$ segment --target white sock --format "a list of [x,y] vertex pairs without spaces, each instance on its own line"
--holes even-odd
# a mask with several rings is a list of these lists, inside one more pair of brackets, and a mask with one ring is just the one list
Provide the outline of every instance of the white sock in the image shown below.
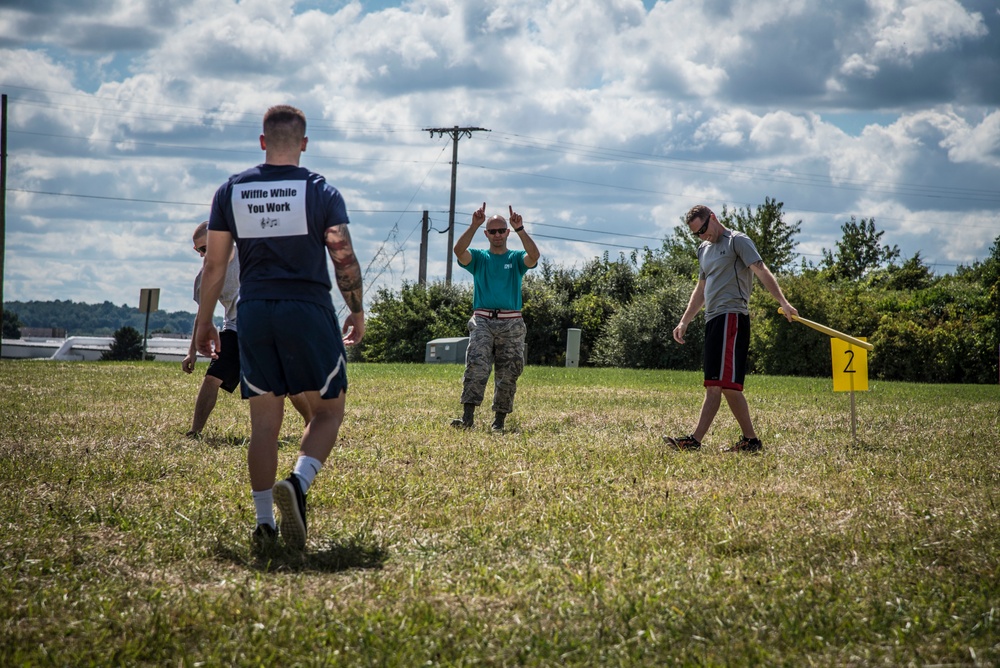
[[274,528],[276,526],[274,514],[273,499],[272,489],[268,489],[263,491],[252,491],[252,495],[256,511],[256,520],[258,525],[263,524],[267,524]]
[[303,494],[307,493],[315,478],[323,464],[317,459],[304,455],[300,455],[293,471],[299,478],[301,485]]

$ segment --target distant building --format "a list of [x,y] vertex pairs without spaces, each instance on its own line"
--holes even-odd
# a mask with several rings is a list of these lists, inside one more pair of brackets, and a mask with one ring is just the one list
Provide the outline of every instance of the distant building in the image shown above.
[[67,338],[67,332],[65,328],[53,328],[31,327],[20,327],[21,338]]

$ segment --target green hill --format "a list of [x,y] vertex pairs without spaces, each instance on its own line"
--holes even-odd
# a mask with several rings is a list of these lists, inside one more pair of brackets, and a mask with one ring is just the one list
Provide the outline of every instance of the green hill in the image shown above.
[[[122,326],[131,326],[142,332],[146,325],[146,314],[139,312],[138,308],[125,305],[117,306],[107,300],[100,304],[56,300],[48,301],[5,302],[4,310],[16,314],[21,326],[31,328],[64,328],[69,336],[109,336]],[[191,312],[181,311],[168,312],[160,310],[149,314],[149,332],[173,333],[190,335],[195,314]]]

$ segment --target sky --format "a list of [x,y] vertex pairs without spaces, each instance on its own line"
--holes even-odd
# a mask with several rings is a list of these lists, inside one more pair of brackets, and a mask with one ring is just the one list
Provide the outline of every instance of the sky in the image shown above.
[[[986,258],[1000,233],[1000,12],[996,0],[415,0],[406,2],[251,0],[0,0],[0,91],[9,100],[3,301],[54,300],[137,306],[141,288],[160,288],[160,309],[195,311],[191,284],[200,264],[190,233],[208,214],[213,193],[230,175],[264,161],[258,140],[263,112],[273,104],[293,104],[307,113],[309,143],[301,165],[323,174],[345,196],[356,250],[365,273],[366,300],[417,281],[423,211],[429,211],[428,280],[444,280],[447,272],[453,138],[429,128],[481,128],[459,135],[454,239],[466,229],[476,208],[505,215],[514,206],[549,264],[576,269],[596,257],[659,247],[693,204],[753,210],[768,198],[782,202],[787,224],[800,223],[798,259],[815,264],[840,240],[845,222],[871,220],[905,260],[917,255],[939,275]],[[470,274],[452,263],[453,281],[470,282]]]

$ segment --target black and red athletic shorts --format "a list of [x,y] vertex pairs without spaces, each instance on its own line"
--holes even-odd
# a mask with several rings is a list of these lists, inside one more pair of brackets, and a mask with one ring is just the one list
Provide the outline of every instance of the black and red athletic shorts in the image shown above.
[[717,386],[727,389],[742,391],[745,377],[750,338],[750,320],[747,314],[732,312],[714,317],[706,323],[704,358],[704,387]]

